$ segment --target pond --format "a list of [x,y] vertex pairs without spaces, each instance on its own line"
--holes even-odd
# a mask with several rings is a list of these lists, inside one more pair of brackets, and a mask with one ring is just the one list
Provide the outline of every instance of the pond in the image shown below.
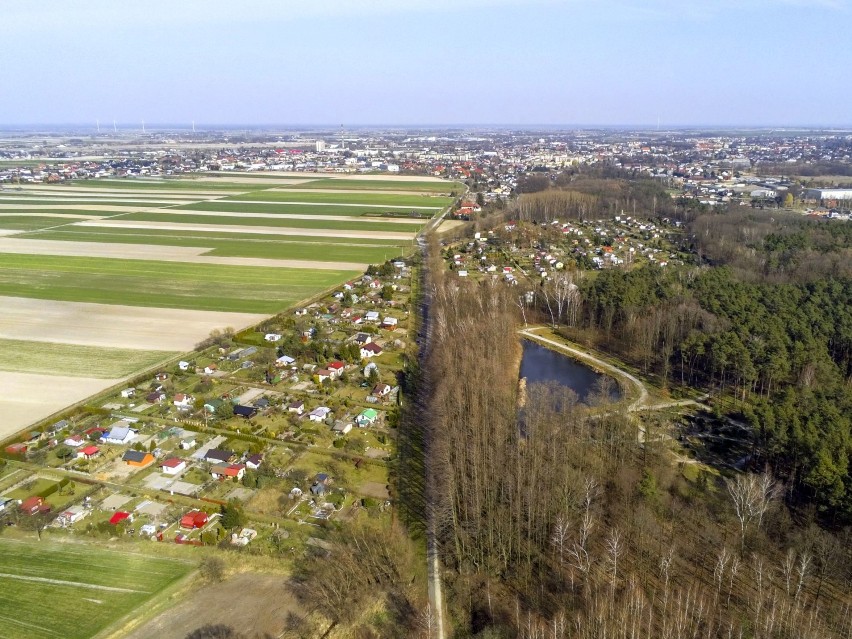
[[[523,353],[520,370],[520,378],[526,378],[527,385],[545,382],[556,382],[570,388],[577,394],[580,401],[584,402],[594,389],[600,378],[605,377],[587,366],[567,356],[525,339],[523,344]],[[614,383],[611,398],[616,401],[621,396],[618,385]]]

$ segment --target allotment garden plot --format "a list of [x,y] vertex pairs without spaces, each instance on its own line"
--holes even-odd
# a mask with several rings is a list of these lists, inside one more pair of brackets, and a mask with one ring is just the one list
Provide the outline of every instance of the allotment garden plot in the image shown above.
[[[35,184],[0,190],[0,295],[8,312],[0,320],[0,340],[10,340],[6,356],[0,359],[0,373],[20,376],[14,410],[10,399],[0,398],[0,413],[14,416],[4,423],[6,436],[54,413],[59,401],[75,402],[100,389],[180,355],[215,329],[240,330],[362,273],[367,267],[413,251],[416,235],[430,219],[447,208],[463,185],[434,179],[312,175],[211,174],[192,178],[71,180],[58,185]],[[65,349],[51,356],[49,344],[64,344]],[[28,394],[26,380],[41,380]]]

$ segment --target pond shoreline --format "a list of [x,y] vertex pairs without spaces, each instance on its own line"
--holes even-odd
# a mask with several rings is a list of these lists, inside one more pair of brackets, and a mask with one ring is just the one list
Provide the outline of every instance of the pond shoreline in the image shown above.
[[518,376],[519,404],[523,406],[526,388],[528,384],[548,382],[553,381],[573,390],[581,402],[585,402],[596,389],[603,378],[610,380],[615,387],[609,393],[612,401],[620,401],[625,395],[625,390],[616,377],[600,370],[600,368],[570,354],[547,345],[525,335],[521,343],[523,355]]

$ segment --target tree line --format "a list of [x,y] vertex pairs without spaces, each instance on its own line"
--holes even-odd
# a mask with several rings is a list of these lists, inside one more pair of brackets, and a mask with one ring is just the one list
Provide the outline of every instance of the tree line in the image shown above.
[[[594,411],[578,403],[575,394],[559,385],[529,385],[522,410],[518,410],[518,302],[507,287],[447,279],[436,283],[433,294],[434,340],[428,363],[434,382],[429,401],[428,426],[436,442],[428,457],[429,472],[438,479],[435,492],[450,617],[457,636],[559,639],[571,637],[844,637],[852,628],[849,530],[833,536],[816,526],[795,526],[781,496],[781,485],[768,473],[736,476],[724,481],[701,471],[691,480],[684,468],[673,464],[660,439],[647,438],[643,449],[637,446],[636,423],[616,405]],[[657,301],[650,287],[623,287],[624,296],[633,291],[635,304]],[[691,326],[690,311],[684,310],[681,324]]]

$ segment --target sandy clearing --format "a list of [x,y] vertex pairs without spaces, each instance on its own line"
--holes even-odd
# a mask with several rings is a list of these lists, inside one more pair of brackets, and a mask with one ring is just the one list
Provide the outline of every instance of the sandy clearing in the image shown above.
[[368,267],[368,263],[340,262],[328,262],[320,261],[210,256],[202,255],[211,248],[160,245],[84,242],[19,238],[0,238],[0,253],[36,255],[69,256],[191,263],[238,266],[255,266],[281,268],[321,270],[348,270],[363,271]]
[[188,224],[164,222],[126,222],[118,220],[93,220],[78,222],[77,227],[121,228],[159,230],[192,231],[270,235],[377,239],[388,239],[408,241],[412,240],[415,232],[377,231],[348,231],[329,229],[311,229],[276,227],[206,224]]
[[[354,207],[365,208],[404,209],[409,210],[414,209],[437,210],[446,208],[442,206],[411,206],[395,205],[373,204],[358,204],[344,203],[322,202],[298,202],[271,200],[232,200],[222,200],[222,202],[247,204],[271,204],[288,205],[311,206],[333,206]],[[281,191],[287,191],[286,188]]]
[[267,213],[258,213],[242,212],[181,210],[170,209],[159,212],[175,215],[223,217],[244,218],[279,219],[291,219],[337,221],[354,222],[383,222],[399,224],[412,224],[421,225],[428,221],[426,218],[391,218],[376,216],[348,216],[313,214]]
[[0,413],[4,417],[0,422],[0,438],[10,437],[24,428],[98,392],[119,383],[121,379],[97,379],[43,375],[37,374],[0,371],[0,388],[4,389],[0,402]]
[[24,231],[20,230],[8,229],[0,229],[0,236],[4,236],[13,235],[24,232]]
[[141,307],[32,299],[0,296],[0,338],[147,350],[189,351],[213,330],[231,327],[237,330],[256,324],[269,316],[265,314],[236,313]]

